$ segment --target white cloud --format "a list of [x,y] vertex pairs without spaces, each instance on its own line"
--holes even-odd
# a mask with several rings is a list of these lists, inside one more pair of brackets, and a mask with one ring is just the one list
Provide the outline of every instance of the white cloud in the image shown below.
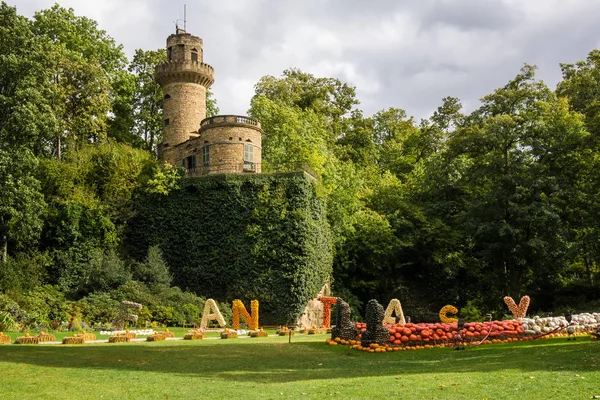
[[[458,96],[469,109],[475,108],[480,97],[503,85],[516,74],[525,62],[539,65],[539,76],[553,87],[560,78],[559,62],[573,62],[584,58],[593,47],[600,47],[597,25],[600,3],[596,0],[425,0],[417,1],[378,0],[367,3],[362,0],[222,0],[215,2],[187,4],[188,31],[203,38],[205,61],[216,68],[216,80],[213,90],[223,113],[246,113],[255,83],[264,75],[280,75],[285,68],[296,67],[321,76],[336,77],[356,85],[361,106],[367,114],[389,107],[403,107],[410,116],[426,117],[441,104],[444,96]],[[154,49],[164,46],[166,37],[174,31],[173,20],[183,15],[183,5],[164,0],[106,0],[93,2],[85,0],[59,0],[61,5],[74,8],[77,14],[92,18],[132,55],[135,48]],[[18,11],[30,18],[36,10],[51,7],[55,0],[18,0]]]

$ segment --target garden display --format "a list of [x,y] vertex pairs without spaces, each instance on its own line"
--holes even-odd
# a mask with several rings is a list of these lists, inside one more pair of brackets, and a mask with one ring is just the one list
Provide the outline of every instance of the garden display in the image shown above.
[[458,319],[453,317],[448,317],[448,313],[454,315],[458,314],[458,309],[455,307],[451,305],[446,305],[440,310],[439,315],[440,321],[444,323],[451,323],[458,322]]
[[[600,338],[600,313],[584,313],[571,315],[568,311],[565,316],[522,318],[500,321],[470,322],[448,317],[448,314],[458,315],[458,309],[451,305],[444,306],[439,313],[441,322],[433,323],[384,323],[384,316],[382,306],[374,299],[367,304],[365,323],[355,322],[359,340],[341,335],[341,331],[334,327],[332,337],[325,341],[331,345],[347,345],[351,348],[373,353],[406,350],[411,350],[450,346],[456,348],[486,344],[531,340],[548,337],[592,334],[592,338]],[[515,314],[520,315],[529,307],[529,297],[524,296],[518,306],[504,299]],[[346,324],[346,318],[338,314],[338,320],[342,325]],[[349,315],[349,308],[341,307],[337,311],[343,310]],[[345,304],[344,300],[337,298],[338,304]]]
[[74,335],[71,337],[64,337],[62,341],[62,344],[84,344],[85,342],[85,337],[82,335]]
[[310,335],[315,334],[322,334],[327,333],[327,329],[323,328],[319,328],[316,326],[314,324],[311,328],[303,330],[303,332],[301,329],[301,333],[306,333]]
[[216,302],[212,299],[207,299],[205,303],[204,311],[202,316],[201,325],[200,324],[201,329],[206,329],[209,321],[217,321],[220,327],[225,327],[226,323],[220,311]]
[[166,328],[165,331],[159,332],[155,332],[155,334],[160,334],[164,336],[166,337],[164,338],[174,338],[175,336],[173,332],[170,332],[168,328]]
[[240,330],[240,317],[244,319],[250,329],[254,330],[258,330],[259,320],[259,305],[258,300],[251,300],[251,313],[248,313],[242,301],[238,299],[233,301],[232,310],[232,328],[236,330]]
[[337,322],[336,326],[331,329],[331,333],[332,339],[338,338],[346,340],[355,340],[358,336],[358,330],[354,323],[350,319],[351,312],[350,307],[343,299],[339,298],[337,300]]
[[505,296],[504,301],[507,306],[513,315],[515,319],[524,318],[526,315],[530,302],[530,296],[523,296],[520,300],[520,302],[518,306],[512,298],[513,297]]
[[280,336],[295,335],[295,332],[287,327],[285,326],[281,326],[276,332],[277,335]]
[[7,344],[11,343],[11,339],[10,336],[4,335],[3,332],[0,332],[0,344]]
[[91,333],[87,333],[86,331],[83,331],[81,335],[85,341],[95,341],[96,339],[96,335]]
[[30,336],[27,332],[24,337],[19,337],[15,340],[14,344],[39,344],[40,342],[39,337],[35,336],[35,337]]
[[260,330],[255,331],[251,331],[249,334],[250,337],[268,337],[268,333],[266,332],[264,332],[263,328],[258,329]]
[[158,333],[158,332],[151,335],[147,336],[146,341],[162,341],[166,340],[166,338],[162,333]]
[[236,331],[232,331],[227,329],[225,331],[220,334],[221,339],[229,339],[238,338],[238,334]]
[[[399,323],[403,324],[406,323],[405,317],[403,311],[400,301],[397,299],[392,299],[388,305],[385,312],[384,319],[384,323]],[[393,314],[397,315],[394,319]]]
[[138,318],[138,315],[129,313],[130,308],[137,311],[141,310],[143,306],[141,304],[129,301],[122,301],[119,312],[119,316],[116,322],[117,329],[123,329],[127,321],[137,322]]
[[129,343],[131,340],[132,339],[128,336],[118,334],[114,336],[109,337],[108,343]]
[[323,318],[322,327],[325,328],[330,328],[331,326],[331,308],[334,303],[335,305],[337,301],[337,297],[323,296],[321,296],[317,299],[323,303]]
[[192,330],[187,332],[184,336],[184,340],[201,340],[205,338],[205,332],[202,330],[195,329],[197,330]]
[[372,344],[384,345],[389,337],[389,333],[387,328],[383,326],[384,312],[383,306],[376,300],[371,299],[366,306],[366,314],[365,318],[366,322],[366,330],[361,333],[361,345],[364,347],[368,347]]
[[46,333],[42,331],[38,336],[40,343],[45,342],[52,342],[56,341],[55,336],[51,334]]

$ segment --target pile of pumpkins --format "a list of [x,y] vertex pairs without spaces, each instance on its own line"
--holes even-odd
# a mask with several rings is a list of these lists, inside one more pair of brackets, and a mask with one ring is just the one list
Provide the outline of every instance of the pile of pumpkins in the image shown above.
[[[556,317],[542,317],[536,316],[532,318],[524,318],[520,319],[526,335],[541,335],[556,331],[558,333],[564,334],[567,329],[557,329],[562,327],[566,328],[569,325],[564,316]],[[571,325],[574,335],[587,334],[595,330],[600,324],[600,313],[582,313],[572,315]]]

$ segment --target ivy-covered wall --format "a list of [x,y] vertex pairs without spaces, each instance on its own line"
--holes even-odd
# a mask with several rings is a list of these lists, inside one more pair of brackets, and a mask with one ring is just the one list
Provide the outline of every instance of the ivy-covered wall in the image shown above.
[[259,299],[261,324],[281,324],[293,322],[308,302],[319,290],[332,271],[332,250],[330,229],[325,214],[325,200],[316,193],[316,185],[312,177],[299,173],[245,175],[218,175],[184,179],[180,189],[165,195],[142,195],[136,202],[136,216],[130,221],[127,244],[131,253],[143,259],[149,246],[159,245],[174,276],[174,283],[183,288],[187,288],[202,296],[229,302],[236,298],[242,299],[249,309],[250,299]]

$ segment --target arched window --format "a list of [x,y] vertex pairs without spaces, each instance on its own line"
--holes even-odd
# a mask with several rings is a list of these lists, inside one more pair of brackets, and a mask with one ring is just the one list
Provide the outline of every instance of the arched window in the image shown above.
[[171,99],[171,96],[168,94],[167,93],[164,97],[164,101],[165,100]]
[[191,51],[191,61],[197,62],[198,60],[198,52],[194,47]]

